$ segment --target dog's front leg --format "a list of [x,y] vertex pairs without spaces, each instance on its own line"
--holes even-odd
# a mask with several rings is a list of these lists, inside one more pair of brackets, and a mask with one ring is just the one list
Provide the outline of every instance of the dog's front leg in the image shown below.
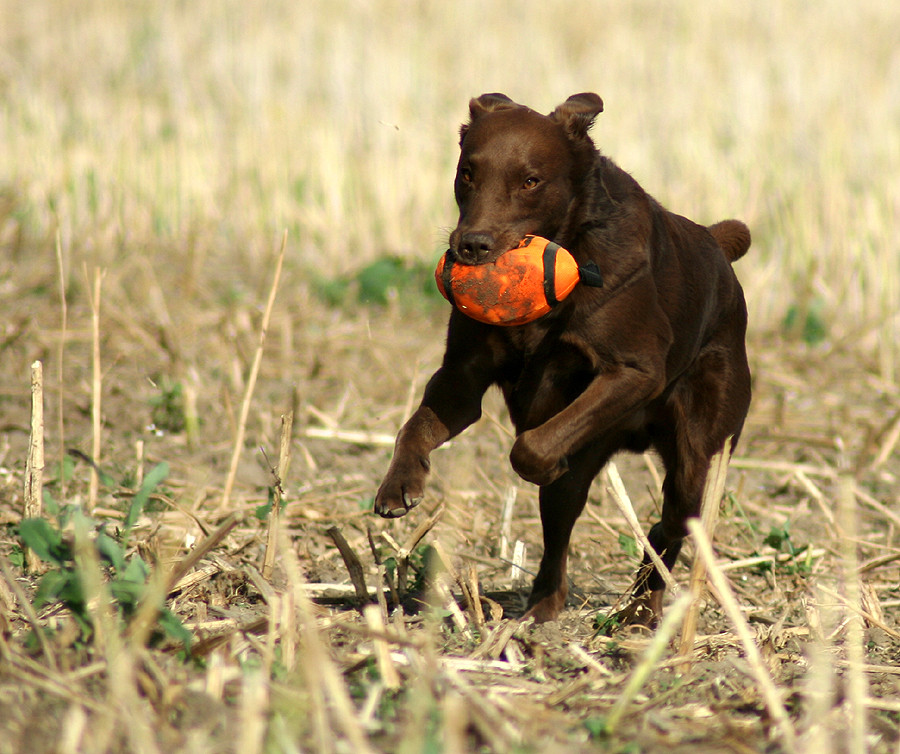
[[495,378],[495,352],[481,324],[460,319],[460,315],[451,317],[447,346],[442,366],[428,382],[420,405],[399,432],[390,466],[375,498],[374,511],[384,517],[400,517],[423,500],[426,479],[430,468],[430,453],[480,418],[482,397]]
[[551,484],[568,470],[568,457],[611,428],[624,417],[649,402],[663,390],[665,385],[665,366],[661,358],[648,358],[643,361],[617,367],[601,374],[567,407],[542,424],[519,434],[511,450],[510,461],[515,471],[525,480],[541,486]]
[[400,430],[395,445],[394,454],[387,473],[375,496],[375,512],[384,517],[399,517],[420,503],[424,496],[425,480],[430,469],[429,453],[450,437],[451,430],[431,407],[423,403]]
[[431,378],[421,404],[401,429],[396,440],[393,458],[386,475],[375,497],[375,512],[384,517],[399,517],[420,503],[424,496],[425,481],[430,469],[430,452],[480,418],[482,392],[461,389],[456,379],[443,368]]

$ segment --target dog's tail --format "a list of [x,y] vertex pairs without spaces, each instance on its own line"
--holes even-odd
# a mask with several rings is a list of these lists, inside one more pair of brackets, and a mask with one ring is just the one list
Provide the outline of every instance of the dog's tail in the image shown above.
[[741,258],[747,251],[751,244],[751,235],[747,226],[739,220],[729,219],[717,223],[707,228],[724,253],[729,262],[733,262]]

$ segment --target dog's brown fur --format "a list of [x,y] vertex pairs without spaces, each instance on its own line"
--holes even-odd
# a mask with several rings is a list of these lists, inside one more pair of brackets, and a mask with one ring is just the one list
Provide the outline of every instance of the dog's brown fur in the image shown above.
[[[546,117],[495,93],[470,101],[470,121],[462,127],[455,190],[460,216],[449,245],[461,264],[487,263],[531,233],[549,238],[569,250],[580,264],[596,263],[603,277],[602,287],[579,286],[549,315],[521,327],[485,326],[452,310],[443,362],[426,387],[421,404],[398,434],[393,460],[374,501],[377,514],[400,517],[422,500],[432,450],[480,418],[482,396],[492,384],[501,387],[517,436],[510,455],[513,468],[524,479],[539,485],[545,550],[525,614],[539,621],[555,620],[567,599],[567,552],[572,528],[584,506],[591,481],[616,451],[656,449],[666,469],[662,518],[649,532],[649,540],[670,569],[686,533],[685,518],[697,515],[709,461],[731,435],[737,442],[750,402],[750,376],[745,349],[746,309],[742,291],[730,264],[747,252],[751,237],[744,223],[730,219],[706,228],[665,210],[627,174],[597,150],[587,132],[603,105],[597,94],[575,94]],[[627,619],[652,623],[660,613],[664,584],[655,570],[638,590]]]

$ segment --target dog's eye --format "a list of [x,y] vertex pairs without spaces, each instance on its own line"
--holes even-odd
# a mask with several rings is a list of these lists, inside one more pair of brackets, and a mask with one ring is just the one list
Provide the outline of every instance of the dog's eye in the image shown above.
[[525,180],[523,184],[523,188],[528,189],[532,189],[536,187],[540,183],[540,179],[534,177],[530,177]]
[[472,183],[472,172],[468,168],[464,168],[460,170],[460,176],[462,180],[466,183]]

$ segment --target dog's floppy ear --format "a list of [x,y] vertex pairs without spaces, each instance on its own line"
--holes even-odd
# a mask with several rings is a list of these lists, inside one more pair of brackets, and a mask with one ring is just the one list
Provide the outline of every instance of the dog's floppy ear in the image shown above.
[[461,143],[469,126],[480,117],[485,114],[496,110],[511,109],[519,106],[506,95],[499,93],[487,93],[470,100],[469,105],[470,120],[467,124],[463,124],[460,129],[460,143]]
[[571,136],[578,138],[584,138],[597,115],[603,111],[603,101],[596,93],[579,93],[571,96],[551,113],[550,117],[560,123]]

